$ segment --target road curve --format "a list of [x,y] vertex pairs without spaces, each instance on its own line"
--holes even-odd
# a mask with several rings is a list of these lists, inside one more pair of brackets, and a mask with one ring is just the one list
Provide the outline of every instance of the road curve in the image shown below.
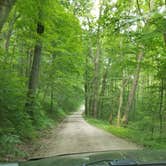
[[83,119],[81,110],[67,117],[64,121],[58,128],[58,129],[53,132],[50,137],[45,140],[42,147],[40,148],[39,152],[36,153],[35,156],[45,157],[58,155],[63,154],[77,153],[86,152],[100,151],[113,150],[128,150],[139,149],[139,147],[135,144],[122,139],[95,127],[89,124]]

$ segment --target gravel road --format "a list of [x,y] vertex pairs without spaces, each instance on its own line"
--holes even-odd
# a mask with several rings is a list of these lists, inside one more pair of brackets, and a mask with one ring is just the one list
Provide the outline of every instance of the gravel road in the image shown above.
[[62,124],[57,128],[59,129],[54,130],[50,136],[43,141],[43,145],[35,155],[35,156],[39,157],[45,157],[57,155],[62,154],[74,153],[87,152],[99,151],[114,150],[127,150],[140,149],[138,148],[140,147],[135,144],[122,139],[95,127],[89,124],[83,119],[81,111],[74,113],[66,118]]

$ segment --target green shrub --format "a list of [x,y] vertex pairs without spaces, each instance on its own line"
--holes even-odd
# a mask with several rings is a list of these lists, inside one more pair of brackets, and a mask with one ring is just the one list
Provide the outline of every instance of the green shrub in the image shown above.
[[2,157],[6,156],[11,157],[20,155],[18,156],[24,156],[25,154],[25,153],[21,151],[18,147],[18,145],[22,143],[19,136],[18,135],[14,135],[8,134],[10,135],[6,135],[0,136],[0,156]]
[[[124,128],[125,127],[118,127],[111,125],[107,122],[102,120],[92,119],[94,118],[89,118],[85,117],[86,121],[95,126],[105,130],[117,136],[122,138],[127,139],[136,143],[142,145],[146,148],[162,149],[166,148],[165,139],[159,140],[157,136],[157,138],[152,138],[150,134],[150,130],[149,132],[142,130],[138,130],[138,126],[137,126],[139,123],[130,124],[129,126]],[[136,129],[132,128],[135,127],[136,127]]]

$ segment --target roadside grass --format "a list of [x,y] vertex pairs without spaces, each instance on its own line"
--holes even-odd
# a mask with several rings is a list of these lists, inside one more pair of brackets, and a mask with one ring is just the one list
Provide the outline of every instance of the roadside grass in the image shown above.
[[135,143],[141,146],[143,146],[143,148],[158,149],[166,149],[166,144],[165,139],[160,139],[157,137],[152,139],[148,131],[135,130],[128,127],[117,127],[113,125],[111,125],[106,121],[95,119],[87,117],[84,117],[87,122],[110,133],[121,138],[123,138]]

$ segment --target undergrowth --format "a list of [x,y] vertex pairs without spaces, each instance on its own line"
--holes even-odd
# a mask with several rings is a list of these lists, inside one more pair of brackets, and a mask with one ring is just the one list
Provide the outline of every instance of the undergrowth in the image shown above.
[[122,138],[127,139],[144,147],[144,148],[159,149],[164,149],[166,148],[165,139],[159,139],[157,136],[153,138],[151,138],[150,134],[149,136],[149,132],[147,132],[139,130],[135,130],[131,128],[130,127],[130,126],[123,128],[125,127],[117,127],[113,125],[111,125],[106,121],[96,119],[85,117],[86,121],[91,124],[99,128],[104,129],[104,130],[113,134],[117,136]]
[[66,116],[69,113],[64,112],[64,111],[60,109],[50,113],[52,112],[45,114],[47,113],[40,113],[35,117],[39,119],[35,121],[35,124],[33,124],[28,118],[27,121],[22,119],[22,121],[18,122],[18,125],[14,126],[11,125],[11,128],[7,127],[7,125],[4,129],[2,128],[1,127],[0,134],[0,161],[7,161],[14,160],[18,158],[19,159],[27,158],[28,155],[27,148],[24,149],[24,146],[30,146],[27,144],[33,144],[34,140],[35,142],[41,134],[39,133],[45,130],[51,129],[52,127],[56,127]]

